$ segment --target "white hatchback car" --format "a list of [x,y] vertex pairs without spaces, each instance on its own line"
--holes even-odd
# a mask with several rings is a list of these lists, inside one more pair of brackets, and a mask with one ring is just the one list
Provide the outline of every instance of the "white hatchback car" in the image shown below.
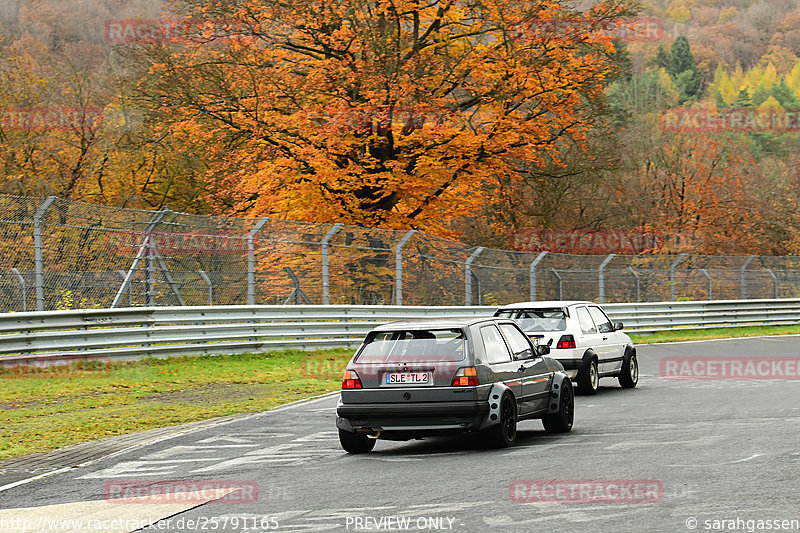
[[568,376],[576,382],[579,393],[595,394],[601,377],[617,377],[622,388],[631,388],[637,386],[639,373],[636,350],[630,337],[622,331],[623,323],[613,324],[602,309],[596,303],[585,301],[543,301],[512,304],[499,308],[493,316],[514,319],[536,344],[548,344],[551,348],[550,357],[557,359],[563,366]]

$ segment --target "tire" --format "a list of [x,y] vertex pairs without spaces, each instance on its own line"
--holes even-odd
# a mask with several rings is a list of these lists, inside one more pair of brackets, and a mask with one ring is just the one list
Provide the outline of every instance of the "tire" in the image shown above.
[[589,365],[577,379],[577,388],[579,393],[585,395],[592,395],[596,394],[599,384],[599,376],[597,359],[593,358]]
[[568,432],[572,429],[574,418],[574,395],[571,383],[567,377],[562,383],[562,388],[559,400],[559,412],[546,415],[541,419],[545,430],[550,433],[564,433]]
[[500,420],[498,424],[493,426],[486,430],[486,443],[489,447],[496,448],[504,448],[513,446],[515,442],[517,431],[517,407],[515,398],[510,393],[505,393],[500,400]]
[[624,360],[618,380],[622,388],[633,388],[638,384],[639,374],[638,360],[634,351],[628,358]]
[[362,453],[369,453],[374,447],[377,439],[371,439],[364,435],[359,435],[340,429],[339,430],[339,438],[342,448],[349,453],[355,454]]

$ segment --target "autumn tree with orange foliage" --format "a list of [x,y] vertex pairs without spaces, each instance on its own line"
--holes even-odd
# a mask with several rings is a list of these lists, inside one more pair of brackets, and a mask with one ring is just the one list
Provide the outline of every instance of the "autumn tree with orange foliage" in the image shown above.
[[[158,43],[141,51],[152,64],[150,75],[139,85],[153,111],[158,110],[173,135],[207,156],[206,196],[218,213],[258,215],[322,222],[341,222],[372,227],[413,228],[447,235],[449,221],[493,199],[499,183],[517,180],[529,168],[558,162],[558,141],[567,138],[582,141],[589,126],[582,116],[586,103],[601,95],[605,80],[613,71],[614,44],[596,27],[629,13],[626,1],[601,2],[579,17],[561,0],[517,2],[496,0],[480,3],[405,0],[398,2],[347,0],[328,2],[286,2],[275,0],[181,0],[186,18],[229,22],[228,32],[212,31],[180,43]],[[576,21],[565,35],[563,25],[551,21]]]
[[757,165],[744,139],[735,134],[717,135],[702,133],[680,133],[671,138],[664,138],[645,160],[641,168],[638,195],[632,187],[628,193],[635,211],[643,215],[641,225],[650,225],[669,237],[667,244],[668,251],[707,254],[757,253],[768,240],[764,234],[764,203],[759,199],[760,177]]

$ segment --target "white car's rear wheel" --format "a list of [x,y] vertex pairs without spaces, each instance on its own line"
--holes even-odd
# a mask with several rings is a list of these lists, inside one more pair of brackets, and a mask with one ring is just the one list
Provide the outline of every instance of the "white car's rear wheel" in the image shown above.
[[589,365],[577,381],[578,392],[582,394],[591,395],[596,394],[599,384],[599,376],[597,359],[593,358]]

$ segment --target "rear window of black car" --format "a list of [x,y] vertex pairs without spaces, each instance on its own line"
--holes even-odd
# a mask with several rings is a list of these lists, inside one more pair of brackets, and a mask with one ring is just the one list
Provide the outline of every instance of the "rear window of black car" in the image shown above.
[[423,362],[459,361],[464,360],[466,351],[466,340],[461,329],[431,329],[429,330],[407,330],[372,332],[367,337],[364,345],[355,359],[355,363]]

